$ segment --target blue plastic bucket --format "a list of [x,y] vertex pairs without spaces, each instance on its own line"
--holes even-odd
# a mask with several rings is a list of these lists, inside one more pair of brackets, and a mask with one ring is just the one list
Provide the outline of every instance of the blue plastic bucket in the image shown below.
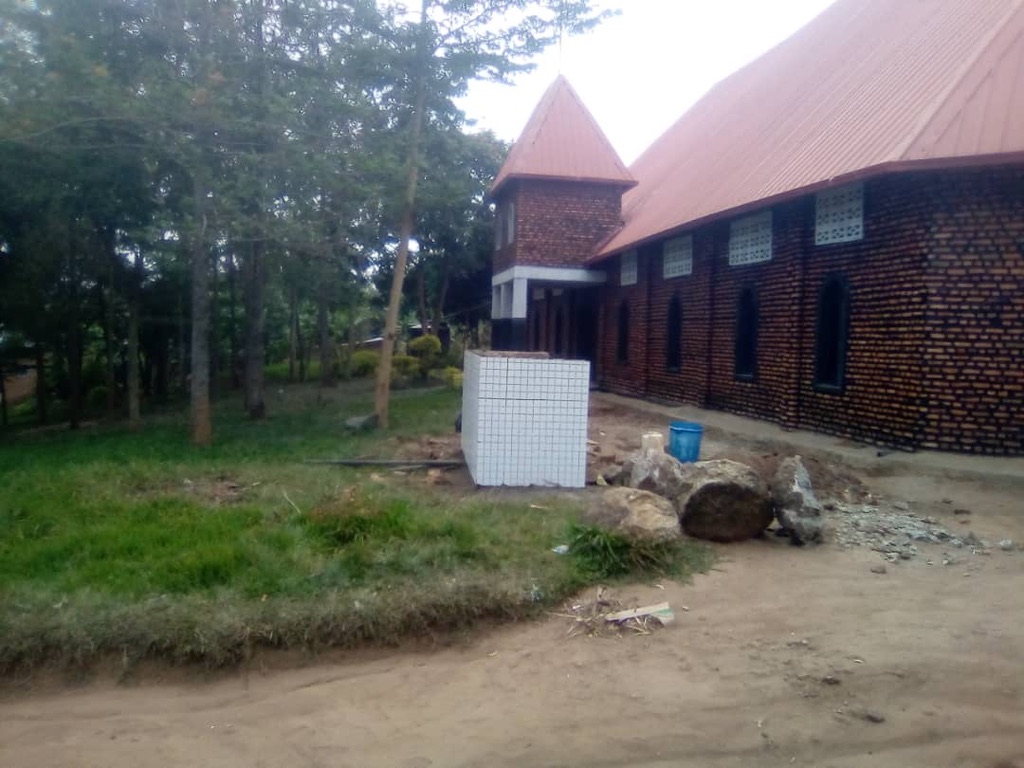
[[679,421],[670,423],[669,442],[669,453],[681,462],[696,462],[699,457],[703,428],[701,424]]

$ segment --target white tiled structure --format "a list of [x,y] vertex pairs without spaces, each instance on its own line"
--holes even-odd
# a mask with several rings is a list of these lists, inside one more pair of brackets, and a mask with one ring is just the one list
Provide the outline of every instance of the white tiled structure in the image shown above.
[[466,352],[464,363],[462,426],[462,449],[474,481],[480,486],[550,486],[579,488],[585,486],[587,425],[589,397],[589,363],[585,361],[554,360],[497,353]]

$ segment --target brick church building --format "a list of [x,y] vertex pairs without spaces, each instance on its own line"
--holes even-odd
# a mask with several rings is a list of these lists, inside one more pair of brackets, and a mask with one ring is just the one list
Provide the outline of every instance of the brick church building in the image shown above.
[[568,82],[560,76],[543,97],[491,188],[497,214],[492,311],[495,348],[545,350],[556,356],[590,359],[596,386],[607,391],[671,403],[688,403],[890,446],[999,454],[1024,454],[1024,2],[1012,0],[838,0],[803,30],[717,85],[627,168]]

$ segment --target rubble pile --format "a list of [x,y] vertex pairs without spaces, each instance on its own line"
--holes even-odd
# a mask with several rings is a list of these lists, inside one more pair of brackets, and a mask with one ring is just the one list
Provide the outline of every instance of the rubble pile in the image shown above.
[[958,561],[954,551],[964,554],[989,554],[993,544],[970,533],[965,536],[954,535],[931,517],[920,517],[912,513],[907,503],[876,500],[872,503],[852,504],[835,501],[830,503],[829,519],[833,539],[840,548],[868,547],[882,555],[887,561],[910,560],[921,554],[920,545],[936,545],[944,547],[943,564],[949,565]]

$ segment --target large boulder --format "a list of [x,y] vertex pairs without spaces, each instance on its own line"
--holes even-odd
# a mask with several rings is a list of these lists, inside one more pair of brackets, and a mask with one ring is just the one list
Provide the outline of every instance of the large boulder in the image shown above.
[[611,530],[631,538],[663,541],[681,538],[682,534],[678,517],[672,503],[668,500],[650,492],[624,487],[606,489],[584,514],[584,522]]
[[620,475],[622,484],[634,488],[651,492],[669,499],[674,499],[690,487],[691,464],[684,465],[672,456],[664,452],[651,451],[634,454],[627,459]]
[[724,459],[687,464],[680,494],[674,496],[674,503],[684,532],[693,537],[719,542],[734,542],[750,539],[762,533],[773,521],[773,505],[767,484],[753,468],[737,462]]
[[770,490],[775,506],[775,513],[779,523],[790,535],[795,544],[821,542],[823,538],[822,506],[814,493],[809,474],[799,455],[784,459],[779,465],[770,483]]

